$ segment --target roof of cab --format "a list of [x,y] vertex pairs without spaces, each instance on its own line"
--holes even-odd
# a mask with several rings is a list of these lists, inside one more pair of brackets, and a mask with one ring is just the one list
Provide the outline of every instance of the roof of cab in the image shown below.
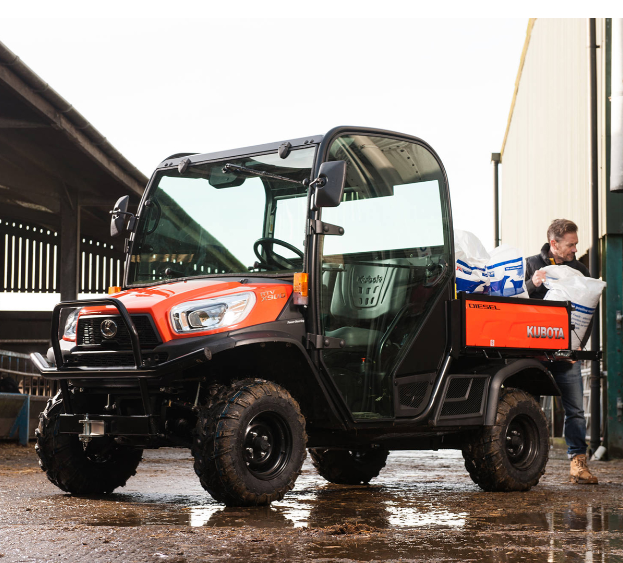
[[318,144],[323,140],[323,135],[312,136],[286,140],[270,143],[233,149],[211,153],[178,153],[169,157],[161,162],[158,168],[176,166],[184,158],[189,158],[191,164],[202,162],[219,160],[231,157],[250,154],[265,153],[273,151],[277,151],[280,146],[286,143],[290,143],[292,148],[296,148]]

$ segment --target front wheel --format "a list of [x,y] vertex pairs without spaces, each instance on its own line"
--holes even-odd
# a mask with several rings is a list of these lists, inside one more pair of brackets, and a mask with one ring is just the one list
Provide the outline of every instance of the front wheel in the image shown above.
[[310,449],[310,455],[314,466],[320,475],[331,483],[350,485],[366,484],[379,475],[380,471],[384,468],[389,453],[386,449],[358,451],[319,449]]
[[76,434],[62,434],[58,432],[59,415],[64,411],[60,391],[54,398],[49,400],[44,412],[40,414],[40,421],[36,433],[37,438],[35,448],[40,459],[39,464],[51,482],[62,490],[74,494],[82,495],[111,493],[116,488],[124,486],[129,478],[135,474],[142,457],[142,450],[119,445],[110,437],[95,438],[84,447]]
[[306,454],[306,442],[305,421],[296,402],[286,390],[271,382],[247,379],[222,389],[210,406],[202,410],[197,424],[193,447],[194,467],[203,487],[218,501],[230,506],[243,506],[266,505],[281,498],[292,489],[299,474]]
[[544,472],[548,459],[549,442],[546,418],[541,408],[531,395],[520,389],[506,388],[500,393],[495,425],[490,427],[483,427],[462,450],[466,468],[474,482],[485,491],[526,491],[537,484]]

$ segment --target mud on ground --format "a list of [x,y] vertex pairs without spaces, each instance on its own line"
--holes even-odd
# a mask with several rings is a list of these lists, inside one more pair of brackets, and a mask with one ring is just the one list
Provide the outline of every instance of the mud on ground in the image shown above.
[[460,452],[393,452],[383,473],[369,486],[336,486],[321,480],[308,460],[294,490],[282,501],[267,507],[248,509],[222,507],[199,486],[188,450],[164,449],[145,452],[142,464],[127,486],[106,497],[72,497],[52,485],[39,468],[33,448],[0,442],[0,562],[84,561],[165,562],[226,561],[230,562],[271,561],[383,561],[576,562],[623,562],[623,460],[591,464],[601,480],[599,486],[573,485],[567,482],[568,462],[563,458],[550,460],[542,482],[528,493],[486,493],[477,488],[466,474]]

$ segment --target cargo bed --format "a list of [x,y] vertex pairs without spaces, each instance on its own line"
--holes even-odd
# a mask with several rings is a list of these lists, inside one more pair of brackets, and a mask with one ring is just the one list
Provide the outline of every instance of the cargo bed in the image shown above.
[[483,355],[487,357],[540,357],[544,359],[597,359],[597,353],[570,349],[572,325],[571,320],[572,303],[565,301],[546,301],[534,299],[499,297],[461,292],[457,294],[453,314],[460,316],[460,355]]

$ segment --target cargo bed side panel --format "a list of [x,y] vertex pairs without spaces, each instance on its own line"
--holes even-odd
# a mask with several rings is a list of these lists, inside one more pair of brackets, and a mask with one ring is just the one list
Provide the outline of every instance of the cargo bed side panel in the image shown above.
[[463,294],[461,298],[463,305],[464,347],[557,350],[570,349],[570,311],[568,303],[562,302],[522,299],[501,298]]

